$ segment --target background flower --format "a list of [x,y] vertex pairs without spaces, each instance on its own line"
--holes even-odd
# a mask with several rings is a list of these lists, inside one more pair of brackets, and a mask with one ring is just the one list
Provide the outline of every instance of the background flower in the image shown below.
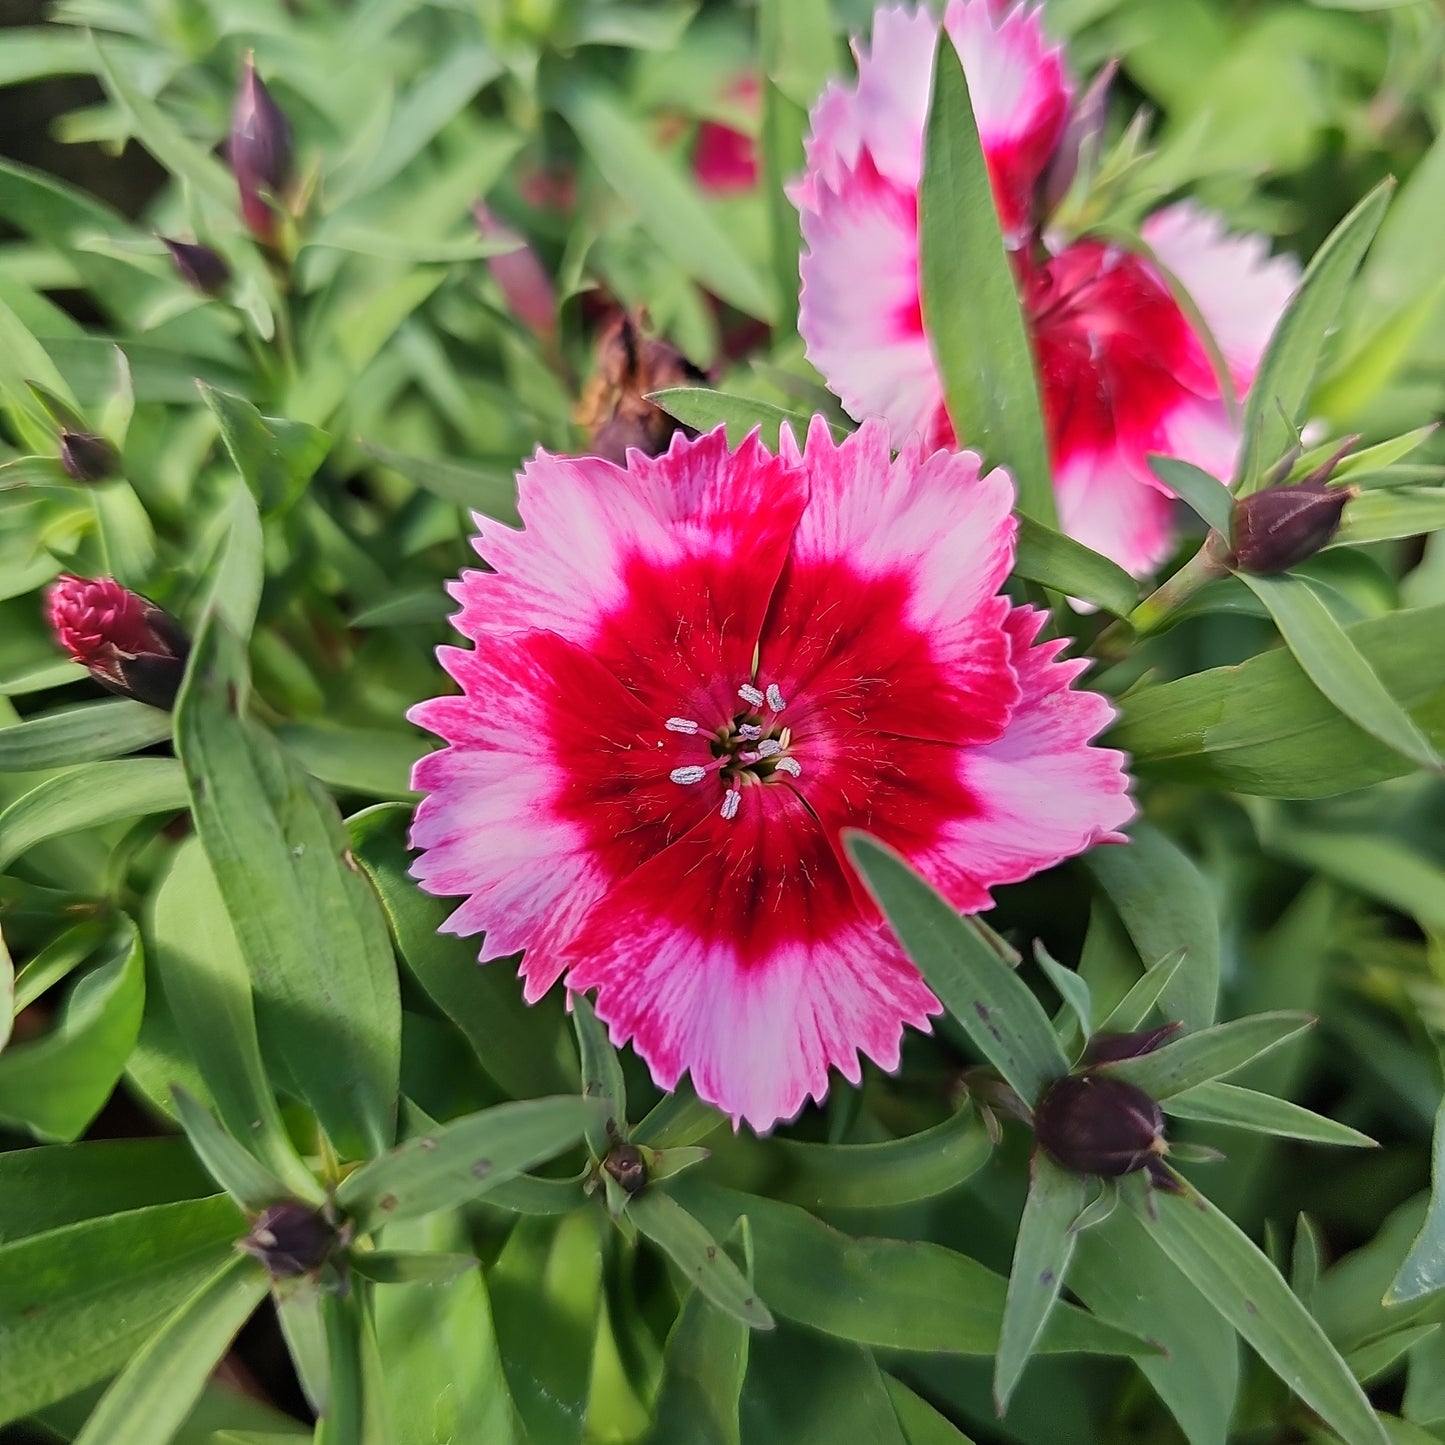
[[[1248,390],[1270,332],[1299,276],[1293,260],[1270,257],[1262,238],[1229,236],[1218,218],[1188,202],[1168,207],[1146,220],[1140,252],[1088,238],[1052,248],[1034,198],[1067,123],[1072,94],[1058,47],[1049,45],[1038,8],[951,0],[941,26],[963,61],[1006,243],[1010,247],[1038,367],[1062,525],[1069,533],[1139,575],[1157,567],[1171,547],[1171,496],[1147,468],[1149,452],[1175,454],[1227,477],[1240,439],[1232,402]],[[897,445],[914,432],[941,446],[954,440],[923,319],[919,289],[917,213],[923,138],[938,25],[927,11],[888,7],[876,13],[871,48],[859,51],[857,83],[831,83],[813,110],[807,170],[794,189],[806,241],[799,326],[812,360],[853,416],[882,415]],[[1170,281],[1185,289],[1224,358],[1229,388],[1217,373],[1210,344],[1174,297]]]
[[753,437],[731,452],[721,429],[650,460],[634,452],[626,471],[600,460],[538,456],[521,477],[522,534],[485,523],[477,547],[496,573],[466,573],[453,591],[463,606],[455,624],[475,648],[441,650],[464,694],[423,703],[411,715],[451,744],[417,764],[416,874],[431,892],[469,895],[447,926],[460,934],[487,930],[486,958],[522,950],[528,998],[536,999],[564,975],[569,988],[591,992],[617,1043],[631,1039],[665,1089],[689,1071],[701,1097],[763,1129],[825,1093],[830,1066],[857,1082],[860,1054],[896,1068],[903,1024],[923,1026],[937,1005],[857,884],[838,840],[844,827],[863,827],[898,849],[966,911],[991,906],[990,892],[1110,837],[1132,814],[1121,754],[1088,745],[1112,714],[1103,698],[1069,688],[1084,663],[1057,661],[1061,642],[1036,643],[1044,615],[996,595],[1013,561],[1012,483],[969,453],[924,453],[916,442],[891,461],[885,427],[872,422],[842,444],[817,420],[801,451],[788,435],[775,458]]

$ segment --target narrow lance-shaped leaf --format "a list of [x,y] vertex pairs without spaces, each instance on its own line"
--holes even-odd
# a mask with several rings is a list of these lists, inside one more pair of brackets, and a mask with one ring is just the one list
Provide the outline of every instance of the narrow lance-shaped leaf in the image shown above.
[[1186,1182],[1180,1179],[1181,1194],[1130,1189],[1127,1197],[1150,1237],[1291,1389],[1351,1445],[1387,1445],[1389,1437],[1339,1353],[1272,1264],[1238,1227]]
[[993,462],[1008,465],[1016,481],[1020,511],[1051,527],[1056,517],[1049,460],[1031,352],[1014,280],[1005,250],[963,66],[955,47],[944,38],[937,46],[919,197],[921,302],[924,320],[942,382],[947,410],[958,438]]
[[1143,1056],[1101,1066],[1098,1073],[1129,1082],[1156,1099],[1165,1100],[1234,1071],[1313,1026],[1315,1019],[1306,1013],[1281,1011],[1242,1018],[1185,1036]]
[[1176,1117],[1227,1125],[1276,1136],[1350,1147],[1373,1147],[1376,1141],[1359,1131],[1281,1098],[1216,1080],[1171,1096],[1163,1104],[1166,1114]]
[[1365,655],[1361,652],[1305,579],[1293,576],[1261,577],[1240,573],[1242,579],[1267,608],[1290,652],[1321,693],[1362,729],[1416,764],[1437,771],[1445,766],[1435,748],[1401,704],[1389,692]]
[[1246,495],[1260,488],[1268,464],[1284,454],[1304,420],[1310,394],[1331,327],[1336,323],[1347,289],[1381,221],[1395,183],[1387,178],[1353,208],[1314,256],[1294,296],[1271,337],[1249,391],[1243,419],[1243,440],[1235,480],[1236,495]]
[[665,1252],[698,1290],[719,1308],[753,1329],[772,1329],[773,1317],[737,1266],[702,1225],[669,1194],[654,1186],[628,1200],[627,1216],[640,1232]]
[[255,1213],[287,1195],[286,1186],[230,1136],[201,1104],[183,1088],[177,1085],[172,1087],[172,1096],[182,1128],[200,1160],[215,1179],[243,1208]]
[[1386,1294],[1386,1304],[1407,1303],[1445,1287],[1445,1101],[1442,1102],[1435,1118],[1432,1154],[1432,1185],[1429,1210],[1421,1230]]
[[0,772],[19,772],[113,758],[169,738],[172,721],[166,712],[137,701],[118,698],[83,705],[0,729]]
[[1076,1237],[1072,1227],[1085,1204],[1087,1177],[1062,1170],[1037,1147],[1032,1156],[1030,1186],[1017,1234],[994,1371],[993,1390],[996,1409],[1002,1417],[1061,1291]]
[[1234,499],[1226,484],[1193,464],[1173,456],[1149,455],[1148,462],[1151,470],[1209,526],[1227,538],[1231,531]]
[[239,1254],[226,1262],[145,1344],[105,1393],[76,1440],[76,1445],[168,1445],[186,1420],[216,1366],[239,1330],[267,1294],[270,1281],[257,1261]]
[[605,1106],[603,1110],[589,1117],[587,1128],[587,1144],[596,1158],[604,1158],[614,1142],[625,1135],[627,1127],[626,1108],[626,1090],[620,1061],[608,1037],[605,1026],[598,1020],[589,1000],[584,995],[575,995],[572,1000],[573,1021],[580,1052],[583,1093],[585,1097],[599,1101]]
[[1032,1105],[1047,1084],[1068,1072],[1068,1062],[1045,1011],[1023,981],[964,919],[933,889],[890,850],[864,834],[851,831],[844,836],[848,852],[908,954],[938,998],[1027,1105]]
[[809,417],[765,401],[701,387],[672,387],[650,393],[648,398],[681,422],[699,431],[709,431],[721,424],[726,424],[729,443],[735,447],[756,427],[764,443],[772,451],[777,451],[782,426],[788,425],[797,439],[805,438],[810,422]]
[[348,837],[330,799],[284,752],[271,736],[245,716],[247,678],[240,644],[214,613],[201,626],[175,716],[177,745],[186,771],[196,827],[254,981],[259,1028],[274,1044],[299,1088],[340,1148],[351,1156],[380,1153],[393,1138],[400,1044],[400,1014],[394,960],[382,911],[375,894],[350,857]]
[[1127,617],[1139,604],[1139,588],[1137,582],[1117,564],[1030,516],[1020,513],[1013,570],[1015,575],[1062,593],[1094,604],[1118,617]]
[[454,1208],[486,1193],[488,1189],[573,1146],[582,1138],[589,1123],[605,1113],[605,1105],[578,1097],[556,1097],[503,1104],[454,1121],[402,1145],[350,1174],[336,1191],[337,1204],[365,1230],[377,1228],[392,1219],[416,1218],[441,1209]]
[[1187,956],[1187,950],[1180,948],[1166,955],[1148,968],[1120,1001],[1097,1025],[1097,1032],[1127,1033],[1140,1028],[1168,986]]

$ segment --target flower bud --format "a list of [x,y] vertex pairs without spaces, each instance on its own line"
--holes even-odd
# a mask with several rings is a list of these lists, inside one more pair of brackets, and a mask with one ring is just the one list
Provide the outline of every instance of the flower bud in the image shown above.
[[268,1207],[254,1220],[250,1232],[238,1242],[238,1247],[261,1262],[274,1280],[294,1278],[317,1271],[328,1259],[338,1243],[338,1234],[331,1222],[320,1212],[298,1201],[285,1200]]
[[637,318],[623,312],[602,332],[597,349],[598,368],[579,407],[579,419],[591,434],[590,454],[625,466],[627,450],[635,448],[652,457],[664,452],[678,430],[690,436],[696,434],[646,398],[649,391],[699,384],[707,378],[675,348],[665,341],[643,337]]
[[47,591],[47,615],[56,638],[73,659],[85,666],[95,680],[112,692],[164,709],[172,708],[184,674],[190,643],[180,625],[159,607],[110,578],[85,579],[63,573]]
[[1095,1034],[1090,1040],[1084,1059],[1085,1066],[1096,1066],[1139,1057],[1153,1051],[1171,1039],[1183,1027],[1180,1022],[1172,1022],[1150,1030],[1125,1033]]
[[1037,1105],[1034,1121],[1035,1135],[1042,1149],[1062,1167],[1073,1172],[1116,1178],[1150,1166],[1164,1151],[1162,1111],[1158,1103],[1137,1087],[1122,1080],[1097,1075],[1067,1076],[1050,1085]]
[[635,1146],[626,1143],[614,1146],[603,1160],[603,1168],[622,1188],[628,1195],[637,1195],[648,1183],[647,1165],[642,1152]]
[[177,272],[188,285],[205,294],[214,296],[219,294],[229,282],[231,273],[224,259],[213,248],[197,243],[189,243],[162,237],[162,241],[170,252]]
[[292,145],[290,124],[255,71],[253,56],[248,55],[233,111],[227,151],[230,165],[237,181],[243,219],[256,238],[266,244],[275,240],[275,214],[267,197],[279,196],[290,181],[292,168]]
[[67,474],[76,481],[86,483],[97,483],[119,475],[120,459],[115,447],[104,438],[92,432],[62,430],[59,437],[60,462]]
[[1350,487],[1331,488],[1323,479],[1267,488],[1236,500],[1233,507],[1230,565],[1239,571],[1267,575],[1283,572],[1316,554],[1331,540],[1339,528],[1343,509],[1355,493]]
[[553,282],[534,249],[494,216],[483,203],[479,202],[473,208],[474,219],[483,238],[489,241],[516,241],[516,249],[488,258],[487,264],[511,313],[539,338],[553,337],[557,328],[558,304]]

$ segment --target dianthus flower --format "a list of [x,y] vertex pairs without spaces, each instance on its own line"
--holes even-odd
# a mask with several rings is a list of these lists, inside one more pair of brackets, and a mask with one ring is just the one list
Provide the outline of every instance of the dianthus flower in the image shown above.
[[1122,754],[1089,745],[1112,714],[1103,697],[1070,687],[1085,663],[1057,660],[1062,641],[1036,642],[1046,615],[997,595],[1013,559],[1012,482],[968,452],[925,454],[916,439],[892,460],[885,427],[874,421],[841,443],[816,419],[801,450],[788,432],[776,457],[754,435],[730,452],[722,429],[627,463],[537,454],[519,478],[520,533],[481,518],[477,548],[494,572],[467,571],[451,590],[462,606],[453,623],[473,647],[440,649],[440,659],[463,693],[422,702],[410,715],[449,744],[416,765],[415,874],[430,892],[467,897],[445,926],[459,935],[485,931],[484,960],[519,952],[529,1002],[559,982],[590,993],[615,1042],[631,1040],[665,1090],[688,1071],[701,1098],[762,1130],[825,1094],[830,1066],[857,1083],[861,1054],[894,1069],[905,1023],[922,1028],[939,1006],[866,895],[841,848],[841,829],[864,828],[894,848],[964,911],[990,907],[990,891],[1116,836],[1132,812]]
[[[1187,293],[1213,337],[1237,398],[1248,392],[1267,340],[1300,276],[1292,259],[1270,256],[1263,237],[1229,235],[1218,217],[1186,201],[1148,216],[1141,231],[1147,254],[1088,237],[1052,249],[1038,199],[1065,139],[1074,98],[1060,48],[1049,43],[1038,8],[986,0],[950,0],[941,27],[963,61],[1006,246],[1010,248],[1039,378],[1063,530],[1140,576],[1158,566],[1172,545],[1171,495],[1146,465],[1150,451],[1180,456],[1221,477],[1230,475],[1241,435],[1208,343],[1176,299],[1165,273]],[[812,112],[806,172],[793,189],[805,240],[799,325],[809,356],[852,415],[885,417],[896,445],[915,431],[937,446],[955,443],[921,310],[918,261],[918,195],[938,22],[928,11],[889,6],[876,11],[870,51],[859,51],[857,81],[830,83]]]

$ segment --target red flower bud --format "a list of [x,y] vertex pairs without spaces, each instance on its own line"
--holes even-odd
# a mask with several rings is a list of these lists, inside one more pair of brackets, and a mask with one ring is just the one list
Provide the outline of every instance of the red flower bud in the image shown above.
[[184,674],[190,643],[180,625],[159,607],[110,578],[86,579],[63,573],[47,591],[47,615],[55,636],[72,658],[86,667],[96,681],[111,691],[164,709],[172,708]]
[[512,314],[537,336],[547,338],[555,334],[557,327],[558,301],[552,281],[535,250],[494,216],[484,203],[478,202],[473,208],[474,219],[482,237],[489,241],[516,241],[516,249],[490,257],[487,264]]
[[1151,1052],[1170,1040],[1183,1027],[1180,1022],[1172,1022],[1150,1030],[1125,1033],[1097,1034],[1090,1039],[1084,1060],[1086,1066],[1096,1066],[1138,1057]]
[[1069,1171],[1106,1177],[1118,1177],[1155,1164],[1164,1151],[1162,1111],[1158,1103],[1133,1084],[1107,1077],[1086,1075],[1061,1078],[1048,1088],[1035,1109],[1034,1126],[1037,1142],[1054,1161]]
[[114,446],[102,437],[90,432],[63,430],[59,438],[60,461],[67,474],[78,482],[95,483],[118,476],[120,468],[120,458]]
[[203,294],[218,295],[230,281],[230,270],[223,258],[212,248],[198,243],[189,243],[162,237],[162,241],[169,250],[178,273],[185,282]]
[[248,55],[233,111],[227,151],[230,165],[237,181],[243,219],[256,238],[266,244],[275,240],[275,215],[267,196],[279,196],[290,181],[292,169],[292,145],[290,124],[255,71],[253,56]]
[[1263,489],[1235,501],[1230,538],[1233,551],[1229,562],[1238,571],[1266,575],[1283,572],[1314,555],[1330,542],[1339,527],[1343,510],[1354,493],[1350,487],[1331,488],[1323,479]]
[[298,1201],[285,1200],[267,1207],[254,1221],[250,1233],[237,1243],[239,1248],[259,1260],[275,1280],[293,1278],[316,1271],[326,1262],[338,1243],[338,1232],[322,1213]]

